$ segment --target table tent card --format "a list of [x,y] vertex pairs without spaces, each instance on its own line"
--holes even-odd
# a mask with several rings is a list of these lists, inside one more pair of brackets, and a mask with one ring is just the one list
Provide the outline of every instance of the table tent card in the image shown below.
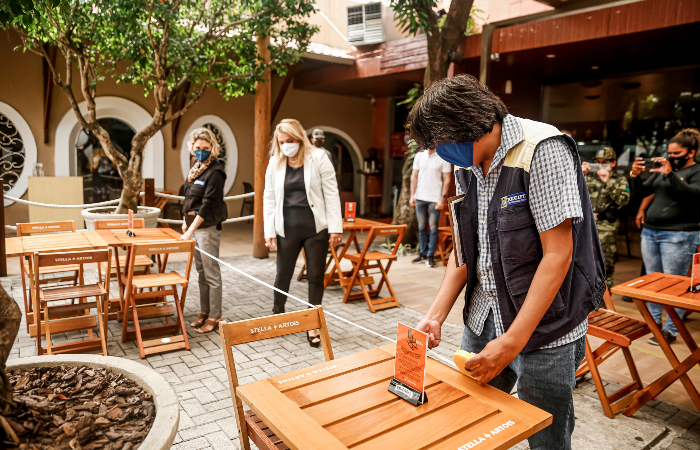
[[693,260],[691,276],[691,281],[690,292],[696,293],[700,293],[700,253],[693,254]]
[[127,232],[126,234],[131,237],[135,237],[134,228],[134,223],[133,212],[132,210],[128,210],[128,227]]
[[348,222],[355,222],[356,214],[356,203],[354,202],[346,202],[345,205],[345,221]]
[[425,393],[425,382],[428,335],[398,322],[395,365],[395,373],[390,383],[388,390],[403,399],[416,406],[427,403],[428,399]]

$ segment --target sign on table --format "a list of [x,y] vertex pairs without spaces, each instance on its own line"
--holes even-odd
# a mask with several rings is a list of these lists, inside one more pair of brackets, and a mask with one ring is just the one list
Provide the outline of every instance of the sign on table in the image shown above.
[[394,376],[390,382],[389,391],[416,406],[423,404],[428,401],[425,391],[425,381],[427,350],[427,334],[402,324],[398,322],[395,368]]
[[691,284],[690,291],[696,293],[700,293],[700,253],[698,253],[693,255],[693,264],[691,276]]

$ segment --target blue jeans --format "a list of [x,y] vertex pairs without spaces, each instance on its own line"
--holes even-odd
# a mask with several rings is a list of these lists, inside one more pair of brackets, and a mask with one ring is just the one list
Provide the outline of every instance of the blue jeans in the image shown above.
[[[416,214],[418,223],[420,247],[419,250],[420,253],[428,256],[433,256],[436,250],[439,232],[438,230],[439,224],[440,210],[435,209],[436,203],[419,200],[416,200]],[[429,240],[427,227],[429,221],[430,235]]]
[[[696,251],[700,242],[700,231],[655,231],[643,227],[642,234],[641,247],[644,264],[647,273],[659,272],[669,274],[686,276],[692,262],[692,256]],[[663,306],[655,303],[647,303],[650,312],[656,322],[662,322]],[[667,320],[664,329],[677,336],[677,329],[671,320]],[[685,310],[675,307],[676,312],[682,318]]]
[[[536,350],[518,355],[514,361],[488,384],[510,394],[517,381],[519,398],[553,415],[553,423],[528,439],[531,450],[571,450],[571,437],[575,424],[574,408],[572,393],[576,383],[574,375],[585,355],[585,336],[571,343],[553,348]],[[479,352],[496,336],[493,311],[490,311],[480,337],[465,326],[460,349],[475,353]]]

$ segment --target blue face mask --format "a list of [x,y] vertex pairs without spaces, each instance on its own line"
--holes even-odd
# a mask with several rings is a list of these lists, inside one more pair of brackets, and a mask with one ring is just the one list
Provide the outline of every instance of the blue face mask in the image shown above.
[[194,152],[197,159],[202,163],[209,159],[211,155],[211,151],[199,149],[195,149]]
[[459,143],[448,142],[437,145],[436,150],[437,154],[445,161],[455,165],[455,166],[467,168],[473,166],[473,142]]

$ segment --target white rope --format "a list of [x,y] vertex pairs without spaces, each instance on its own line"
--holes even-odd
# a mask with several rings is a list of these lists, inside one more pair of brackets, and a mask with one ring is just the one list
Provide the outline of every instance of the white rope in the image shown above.
[[[186,198],[183,196],[173,195],[159,192],[155,192],[155,196],[160,197],[177,200],[183,200]],[[255,195],[254,191],[253,193],[249,193],[231,196],[225,197],[224,196],[224,200],[227,201],[245,198],[251,197]],[[140,194],[144,194],[143,192]]]
[[[236,272],[252,280],[307,306],[314,307],[314,305],[300,299],[273,286],[249,274],[238,269],[216,257],[197,247],[195,247],[196,250]],[[353,326],[382,339],[395,343],[397,341],[381,334],[336,315],[328,311],[324,308],[324,314],[339,320]],[[439,354],[432,350],[428,349],[428,351],[434,355],[433,358],[439,360],[448,366],[456,369],[454,362]]]
[[9,225],[5,225],[5,228],[12,231],[16,231],[17,227],[15,226]]
[[[240,222],[254,219],[254,215],[248,215],[250,216],[246,216],[235,218],[231,218],[224,221],[223,223],[229,223]],[[181,224],[184,222],[181,220],[169,219],[165,219],[159,218],[156,220],[160,223],[173,224]]]
[[97,203],[77,205],[67,205],[49,204],[29,201],[14,197],[4,194],[4,198],[20,203],[37,206],[53,208],[64,209],[82,209],[92,207],[104,206],[116,204],[120,202],[120,199],[118,199]]

